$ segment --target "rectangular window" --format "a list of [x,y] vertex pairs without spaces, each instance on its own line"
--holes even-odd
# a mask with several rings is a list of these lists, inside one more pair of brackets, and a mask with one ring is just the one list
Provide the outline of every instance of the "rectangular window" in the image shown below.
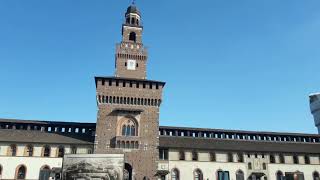
[[162,160],[168,160],[168,149],[159,149],[159,159]]

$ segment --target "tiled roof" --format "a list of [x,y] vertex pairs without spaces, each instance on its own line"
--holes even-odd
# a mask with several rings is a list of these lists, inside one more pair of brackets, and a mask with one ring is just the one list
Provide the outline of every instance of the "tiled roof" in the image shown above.
[[189,149],[200,149],[220,151],[227,151],[262,152],[278,152],[287,153],[285,152],[292,153],[305,153],[320,154],[320,143],[307,143],[285,142],[279,142],[257,141],[238,140],[230,139],[222,139],[200,138],[185,137],[165,136],[160,136],[160,147],[166,148]]
[[59,144],[93,144],[94,140],[94,136],[91,136],[87,134],[68,134],[66,133],[62,134],[50,132],[46,132],[31,130],[27,130],[7,129],[0,129],[0,142],[10,142],[31,143],[38,143]]

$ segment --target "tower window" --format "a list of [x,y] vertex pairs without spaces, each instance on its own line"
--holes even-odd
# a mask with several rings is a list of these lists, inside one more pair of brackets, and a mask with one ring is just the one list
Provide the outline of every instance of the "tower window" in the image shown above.
[[129,40],[132,41],[136,42],[136,33],[135,32],[131,32],[129,35]]

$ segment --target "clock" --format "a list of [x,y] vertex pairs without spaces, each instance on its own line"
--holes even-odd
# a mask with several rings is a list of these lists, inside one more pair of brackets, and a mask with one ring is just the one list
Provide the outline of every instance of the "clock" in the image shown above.
[[129,59],[128,61],[127,59],[127,70],[136,70],[136,60]]

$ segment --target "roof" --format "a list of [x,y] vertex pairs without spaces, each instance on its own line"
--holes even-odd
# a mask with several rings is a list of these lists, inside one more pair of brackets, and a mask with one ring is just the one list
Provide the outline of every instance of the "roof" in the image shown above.
[[126,14],[135,13],[139,15],[140,15],[140,12],[137,7],[133,4],[131,4],[127,9]]
[[200,149],[220,151],[226,151],[257,152],[271,152],[278,153],[276,152],[287,153],[303,153],[320,154],[320,144],[312,143],[306,143],[284,142],[270,142],[256,141],[236,140],[222,139],[200,138],[184,137],[164,136],[160,136],[160,147],[164,148],[191,149]]
[[91,127],[95,127],[96,125],[96,123],[90,123],[74,122],[56,121],[50,121],[30,120],[14,119],[10,119],[0,118],[0,123],[13,123],[26,124],[43,125],[53,125],[72,126],[76,126]]
[[320,138],[320,135],[316,134],[304,133],[296,133],[284,132],[280,132],[254,131],[236,130],[220,129],[206,128],[202,128],[184,127],[164,126],[160,126],[159,129],[162,130],[167,130],[172,131],[176,130],[183,131],[188,131],[207,132],[228,133],[247,134],[257,134],[262,135],[287,136],[298,136],[315,137]]
[[41,131],[29,130],[5,129],[0,129],[0,142],[11,142],[32,143],[38,143],[59,144],[66,144],[89,145],[93,144],[94,140],[94,136],[87,135],[83,134],[84,135],[74,134],[64,134],[45,132]]

